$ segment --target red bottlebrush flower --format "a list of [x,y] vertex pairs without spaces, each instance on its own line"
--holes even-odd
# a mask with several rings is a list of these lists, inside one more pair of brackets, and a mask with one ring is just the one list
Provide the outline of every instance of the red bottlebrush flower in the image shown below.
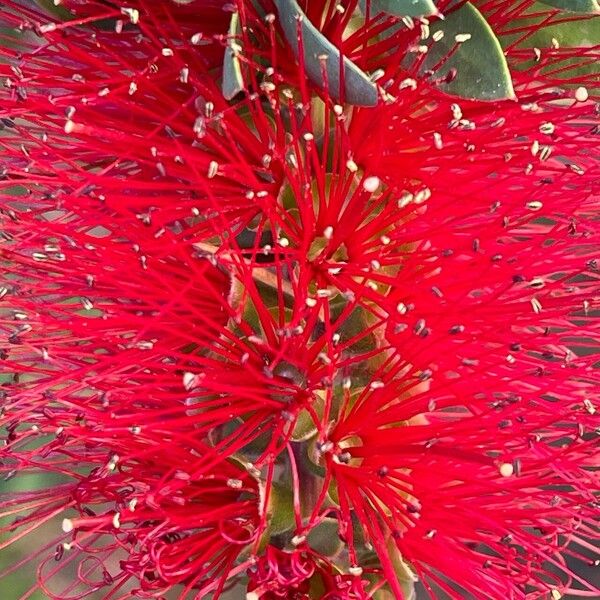
[[334,568],[320,557],[307,550],[297,550],[286,552],[269,545],[257,562],[249,571],[248,600],[276,600],[282,598],[290,600],[307,600],[316,596],[328,600],[359,600],[367,597],[363,584],[359,577],[337,573]]
[[[2,24],[0,130],[0,359],[2,363],[0,473],[15,486],[0,494],[0,549],[26,546],[27,558],[0,562],[0,581],[24,570],[37,579],[23,599],[38,590],[50,598],[211,597],[243,588],[249,600],[413,598],[415,579],[430,597],[551,598],[598,595],[598,585],[577,566],[598,563],[598,325],[598,120],[597,46],[539,47],[539,35],[582,17],[526,0],[439,1],[427,20],[386,15],[385,3],[348,1],[347,5],[287,1],[157,2],[66,1],[59,18],[50,4],[9,1],[0,10]],[[462,10],[494,32],[505,71],[505,96],[456,98],[453,86],[477,61],[459,53],[471,33],[439,29],[438,11],[450,22]],[[437,63],[431,58],[441,43],[449,44]]]

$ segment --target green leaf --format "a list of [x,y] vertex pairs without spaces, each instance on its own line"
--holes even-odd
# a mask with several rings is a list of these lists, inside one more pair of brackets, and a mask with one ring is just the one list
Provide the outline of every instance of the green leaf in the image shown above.
[[56,17],[62,21],[67,21],[73,19],[74,15],[67,9],[63,6],[57,5],[51,0],[37,0],[37,4],[51,15]]
[[[523,22],[523,26],[530,27],[534,25],[538,27],[532,27],[533,33],[520,43],[518,47],[552,48],[554,40],[558,41],[561,47],[591,47],[600,44],[600,19],[589,18],[582,15],[577,18],[573,18],[539,26],[541,20],[540,13],[547,8],[541,2],[535,2],[530,9],[531,14],[537,14],[537,17],[530,17]],[[503,36],[502,42],[508,46],[512,45],[521,35],[517,33],[509,36]]]
[[241,68],[241,64],[238,55],[240,46],[239,37],[241,33],[241,27],[238,12],[233,12],[231,19],[228,34],[228,43],[224,54],[222,78],[222,92],[224,97],[229,101],[239,93],[244,90],[244,83]]
[[387,541],[388,555],[395,572],[399,584],[403,592],[405,600],[416,600],[415,582],[417,578],[413,570],[403,558],[392,537]]
[[[371,0],[369,10],[370,16],[375,16],[381,13],[386,13],[390,15],[402,17],[407,16],[414,17],[435,15],[439,13],[433,1],[434,0]],[[361,10],[366,14],[367,0],[360,0]]]
[[[36,0],[36,4],[45,11],[48,16],[58,23],[63,22],[67,22],[76,19],[76,14],[75,14],[61,4],[55,4],[53,0]],[[88,23],[103,31],[114,31],[117,18],[108,18],[106,19],[101,19]],[[125,23],[124,28],[126,29],[129,27],[130,23]]]
[[294,528],[296,524],[293,500],[293,493],[291,489],[277,483],[272,486],[271,490],[268,514],[270,518],[269,523],[269,535],[279,535]]
[[[304,67],[309,78],[316,85],[324,89],[323,67],[326,72],[328,93],[336,100],[343,98],[348,103],[361,106],[373,106],[377,104],[378,96],[377,87],[361,69],[346,57],[342,57],[340,52],[308,19],[295,0],[275,0],[279,15],[280,22],[287,41],[291,46],[297,58],[299,57],[298,22],[301,28]],[[340,75],[341,65],[343,69],[344,83],[343,94],[341,88]],[[321,57],[327,57],[323,64]]]
[[339,553],[343,545],[339,535],[338,521],[335,518],[327,517],[310,530],[307,536],[307,543],[314,551],[323,556],[333,557]]
[[441,89],[451,94],[466,98],[486,100],[514,99],[515,95],[507,62],[500,44],[493,31],[482,15],[471,3],[467,2],[460,8],[447,14],[445,20],[441,20],[431,25],[431,37],[435,40],[443,31],[443,37],[437,41],[433,41],[422,65],[423,70],[435,70],[435,78],[444,78],[452,69],[456,69],[456,77],[451,81],[441,85]]
[[[291,435],[291,439],[296,442],[306,441],[313,437],[318,431],[317,425],[313,419],[312,413],[306,409],[301,409],[298,415],[293,431]],[[323,417],[325,405],[325,394],[319,390],[318,390],[312,403],[312,407],[314,411],[319,418]]]
[[[412,569],[404,560],[394,544],[388,542],[387,546],[389,549],[389,559],[396,575],[398,584],[402,591],[404,600],[416,600],[416,594],[415,583],[417,578]],[[397,597],[390,588],[388,583],[381,588],[377,590],[373,596],[373,600],[395,600]],[[380,561],[374,552],[363,555],[361,564],[370,570],[374,567],[379,566]],[[376,576],[369,573],[365,577],[374,583],[378,580]]]
[[331,480],[327,492],[327,498],[333,505],[338,506],[340,501],[339,498],[339,493],[337,483],[333,477]]
[[[40,38],[35,35],[32,31],[22,31],[12,28],[0,26],[0,47],[15,49],[22,51],[26,49],[29,44],[36,44],[40,45]],[[10,60],[6,57],[0,57],[0,64],[10,64]],[[15,193],[13,190],[9,193]],[[7,193],[5,188],[4,193]],[[14,189],[12,186],[10,190]]]
[[541,0],[543,4],[561,9],[565,11],[572,12],[595,14],[600,14],[600,3],[596,0]]
[[[557,42],[561,48],[590,48],[600,44],[600,18],[590,18],[582,14],[577,18],[537,27],[541,19],[540,15],[547,8],[540,2],[536,2],[531,6],[530,11],[533,16],[523,21],[522,27],[531,27],[533,34],[521,41],[519,32],[502,38],[502,42],[506,48],[516,44],[519,49],[529,49],[531,53],[531,61],[523,62],[516,67],[520,70],[533,68],[535,64],[534,48],[540,49],[542,54],[553,47]],[[600,86],[600,62],[588,59],[582,60],[581,53],[575,51],[572,55],[561,60],[561,69],[557,70],[556,65],[551,64],[541,68],[541,74],[551,73],[559,85],[566,87],[577,87],[584,84],[591,93],[597,93]]]

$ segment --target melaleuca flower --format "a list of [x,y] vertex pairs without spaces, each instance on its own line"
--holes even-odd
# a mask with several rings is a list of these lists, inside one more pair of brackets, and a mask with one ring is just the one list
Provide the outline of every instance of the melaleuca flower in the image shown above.
[[285,552],[273,546],[268,546],[255,565],[249,569],[249,592],[246,597],[250,600],[260,599],[273,600],[283,598],[291,600],[302,600],[317,597],[329,600],[357,600],[367,597],[361,578],[341,574],[321,557],[309,551],[296,550],[289,552]]
[[598,564],[598,325],[598,47],[588,41],[561,45],[554,36],[594,22],[590,16],[562,11],[563,0],[393,2],[351,0],[345,5],[287,0],[115,2],[101,0],[28,3],[10,0],[2,8],[0,135],[0,358],[2,362],[0,471],[11,486],[0,495],[1,581],[26,572],[31,588],[50,598],[220,597],[229,590],[250,600],[414,598],[416,580],[431,598],[559,598],[565,593],[594,598],[599,588],[579,567]]

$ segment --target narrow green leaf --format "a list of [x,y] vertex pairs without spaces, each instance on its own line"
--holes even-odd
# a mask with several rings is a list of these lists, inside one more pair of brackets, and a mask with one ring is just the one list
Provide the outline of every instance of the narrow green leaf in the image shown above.
[[600,14],[600,3],[596,0],[541,0],[543,4],[561,9],[565,11],[572,12],[595,14]]
[[[402,17],[407,16],[414,17],[435,15],[439,12],[434,4],[433,0],[371,0],[369,10],[371,16],[375,16],[381,13],[386,13],[390,15]],[[365,14],[368,0],[360,0],[361,9]]]
[[433,41],[422,65],[423,71],[435,69],[435,78],[441,78],[447,75],[452,69],[456,70],[456,76],[452,81],[442,84],[441,88],[451,94],[466,98],[486,100],[513,99],[515,95],[507,62],[500,44],[493,31],[482,15],[469,1],[458,9],[447,14],[445,20],[441,20],[431,25],[431,36],[433,40],[443,34],[442,38],[437,41]]
[[222,80],[222,92],[224,97],[229,101],[239,93],[244,90],[244,83],[241,68],[241,64],[238,55],[240,44],[239,37],[241,33],[241,29],[238,12],[233,12],[231,19],[228,34],[228,43],[224,54]]
[[[299,57],[298,24],[301,23],[301,30],[303,50],[303,56],[306,72],[311,81],[318,86],[324,88],[325,84],[322,71],[322,57],[327,56],[324,67],[327,79],[327,87],[330,95],[335,99],[343,98],[348,103],[361,106],[375,106],[378,99],[377,87],[361,69],[346,57],[342,57],[340,52],[316,27],[312,25],[295,0],[275,0],[280,20],[286,39],[291,46],[296,56]],[[344,89],[342,94],[340,76],[341,64],[343,69],[344,83]]]

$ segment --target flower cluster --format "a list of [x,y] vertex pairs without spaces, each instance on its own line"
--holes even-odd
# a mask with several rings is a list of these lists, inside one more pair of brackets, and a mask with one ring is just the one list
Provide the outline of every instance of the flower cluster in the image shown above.
[[[414,599],[416,581],[430,598],[561,598],[564,593],[595,598],[600,589],[577,565],[599,565],[598,360],[599,266],[598,46],[588,41],[563,46],[543,34],[596,21],[591,16],[560,11],[561,1],[491,0],[420,2],[297,2],[286,0],[164,0],[28,2],[5,0],[0,11],[0,436],[0,473],[6,481],[0,495],[0,587],[18,572],[32,573],[31,589],[53,599],[199,598],[244,597],[250,600]],[[502,84],[475,96],[469,91],[482,58],[505,66]],[[493,36],[499,57],[462,52],[475,40],[467,30],[449,33],[453,22]],[[407,14],[386,13],[394,3]]]

